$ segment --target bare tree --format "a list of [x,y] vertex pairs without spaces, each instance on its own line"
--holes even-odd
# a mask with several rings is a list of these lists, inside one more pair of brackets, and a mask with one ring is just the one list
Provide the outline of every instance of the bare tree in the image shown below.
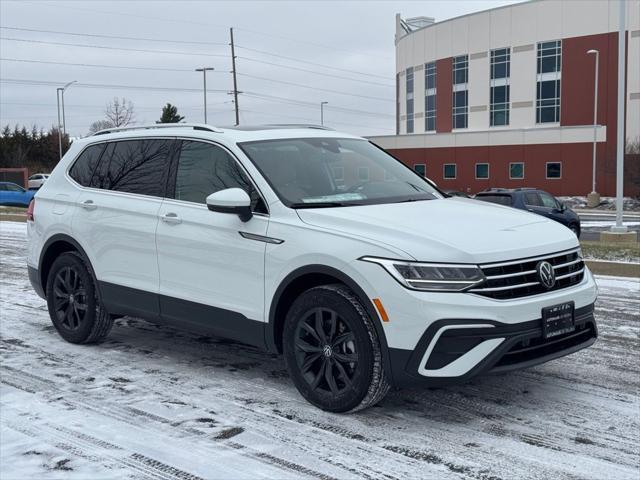
[[115,126],[108,120],[99,120],[92,123],[89,128],[89,133],[90,135],[95,133],[101,130],[112,128]]
[[124,98],[120,99],[114,97],[113,101],[107,104],[105,112],[106,119],[111,123],[113,127],[117,127],[126,126],[134,122],[134,106],[132,102]]
[[635,138],[626,138],[625,153],[628,154],[640,154],[640,137],[636,136]]

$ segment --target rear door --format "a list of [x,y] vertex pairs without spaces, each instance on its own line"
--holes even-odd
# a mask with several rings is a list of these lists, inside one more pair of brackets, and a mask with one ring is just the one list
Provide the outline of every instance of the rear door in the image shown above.
[[150,138],[116,141],[107,143],[98,154],[98,150],[91,151],[84,170],[75,163],[69,173],[82,181],[88,186],[82,187],[75,206],[72,228],[74,237],[80,242],[90,259],[101,288],[105,303],[111,313],[125,313],[156,317],[159,310],[157,296],[159,280],[155,235],[159,212],[164,194],[169,163],[175,139],[166,138]]
[[[184,140],[180,145],[175,174],[169,188],[171,198],[164,201],[159,214],[160,220],[157,231],[158,261],[160,276],[160,297],[162,318],[168,321],[179,322],[185,327],[217,333],[223,336],[258,345],[263,343],[264,291],[264,261],[266,244],[263,238],[267,233],[268,215],[262,198],[238,160],[225,148],[217,144],[200,141]],[[253,217],[245,223],[235,214],[209,211],[205,203],[206,197],[212,193],[234,187],[244,189],[252,199]]]

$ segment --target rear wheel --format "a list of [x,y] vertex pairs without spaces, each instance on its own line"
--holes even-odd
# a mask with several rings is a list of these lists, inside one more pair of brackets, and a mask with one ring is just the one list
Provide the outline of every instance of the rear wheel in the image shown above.
[[99,301],[92,276],[81,256],[74,252],[67,252],[60,255],[54,262],[49,272],[46,289],[48,310],[53,324],[60,335],[66,340],[72,343],[95,343],[103,340],[111,330],[113,321]]
[[335,412],[357,411],[371,406],[383,399],[389,389],[382,363],[380,344],[375,328],[366,311],[350,289],[341,285],[327,285],[310,289],[301,295],[293,304],[285,321],[283,344],[286,363],[294,384],[305,399],[324,410]]

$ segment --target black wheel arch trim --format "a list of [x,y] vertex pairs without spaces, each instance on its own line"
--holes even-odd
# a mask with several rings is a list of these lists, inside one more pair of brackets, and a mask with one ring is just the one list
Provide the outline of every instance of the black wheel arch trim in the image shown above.
[[46,285],[47,279],[42,277],[44,273],[42,270],[43,262],[50,247],[55,243],[62,241],[71,244],[82,257],[93,280],[98,299],[102,299],[99,282],[98,281],[94,270],[90,260],[84,249],[74,238],[67,234],[54,234],[46,241],[42,247],[38,263],[38,273],[43,291],[46,296]]
[[383,365],[388,375],[392,376],[391,363],[389,357],[386,336],[379,316],[371,300],[357,282],[343,272],[333,267],[320,264],[313,264],[300,267],[288,274],[280,283],[273,296],[269,311],[268,323],[265,329],[265,344],[269,352],[280,353],[277,344],[276,331],[276,310],[283,294],[286,290],[294,281],[303,276],[311,274],[318,274],[330,276],[335,278],[353,291],[364,307],[372,320],[380,343]]

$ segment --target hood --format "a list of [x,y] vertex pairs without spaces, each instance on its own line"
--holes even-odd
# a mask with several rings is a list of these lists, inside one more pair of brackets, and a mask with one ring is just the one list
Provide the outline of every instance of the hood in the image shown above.
[[512,208],[464,198],[451,198],[405,203],[314,209],[298,209],[297,213],[304,223],[378,242],[381,246],[392,245],[416,260],[430,262],[485,263],[541,255],[577,247],[579,243],[574,234],[564,226],[544,217]]

